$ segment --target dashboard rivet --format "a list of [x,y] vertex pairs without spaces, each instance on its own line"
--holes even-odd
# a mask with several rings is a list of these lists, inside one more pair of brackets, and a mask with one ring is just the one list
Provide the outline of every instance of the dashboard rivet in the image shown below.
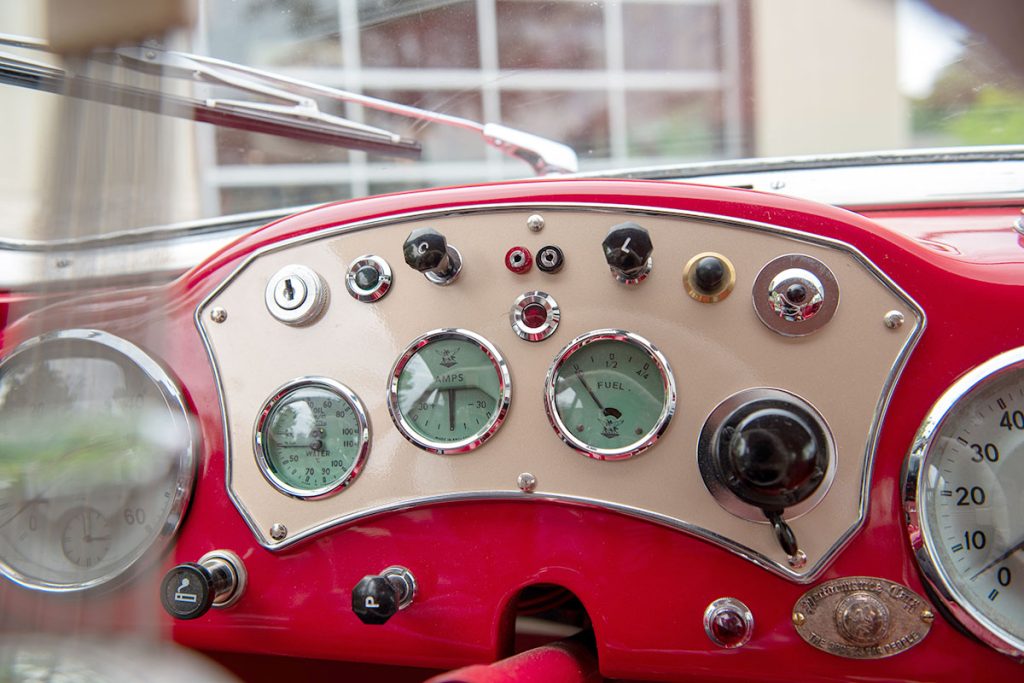
[[887,328],[892,329],[897,329],[902,326],[905,320],[905,316],[899,311],[893,310],[886,313],[884,317],[884,323]]
[[524,492],[530,493],[534,491],[536,487],[537,481],[536,477],[532,473],[524,472],[519,475],[517,479],[517,486]]
[[284,539],[287,535],[287,528],[282,523],[276,523],[271,526],[270,530],[270,534],[273,539],[279,541]]
[[227,312],[224,308],[220,307],[214,307],[210,312],[210,317],[212,321],[218,323],[222,323],[226,321],[227,317]]
[[545,227],[545,220],[540,214],[532,214],[527,219],[527,227],[532,232],[539,232]]
[[929,624],[933,622],[935,617],[934,613],[930,610],[926,609],[922,611],[920,617],[923,623]]
[[798,549],[796,553],[787,557],[788,564],[795,569],[801,569],[807,564],[807,554],[802,550]]
[[792,617],[792,621],[795,626],[802,626],[805,622],[806,618],[804,614],[800,612],[793,612]]

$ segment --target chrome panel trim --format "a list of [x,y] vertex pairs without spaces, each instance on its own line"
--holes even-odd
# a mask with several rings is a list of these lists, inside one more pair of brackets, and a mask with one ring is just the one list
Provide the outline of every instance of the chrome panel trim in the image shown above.
[[[413,444],[429,452],[441,455],[449,455],[466,453],[475,449],[491,438],[503,424],[511,403],[512,383],[506,360],[493,344],[482,336],[468,330],[457,328],[441,328],[422,335],[409,344],[394,365],[389,375],[387,399],[387,407],[394,423],[404,437]],[[440,442],[429,439],[416,432],[402,414],[398,404],[398,383],[400,375],[411,358],[428,344],[445,339],[459,339],[477,344],[492,363],[499,379],[500,396],[496,403],[494,416],[472,436],[456,442]]]
[[[249,255],[200,302],[195,311],[194,320],[211,361],[224,428],[224,444],[227,490],[229,497],[261,545],[270,550],[282,549],[329,529],[361,519],[428,504],[465,500],[540,498],[585,504],[620,512],[675,528],[716,543],[766,570],[799,584],[810,583],[816,579],[840,550],[847,545],[866,520],[875,454],[886,409],[891,399],[896,382],[927,325],[926,312],[898,285],[859,250],[844,242],[762,222],[701,212],[624,204],[565,202],[507,202],[491,204],[476,204],[408,212],[330,227],[315,233],[296,236],[261,248]],[[478,493],[427,497],[374,508],[338,518],[296,534],[280,542],[274,542],[254,521],[231,488],[231,449],[223,388],[215,354],[203,324],[202,314],[221,291],[255,260],[266,254],[283,250],[298,244],[330,238],[350,232],[421,219],[472,214],[480,212],[556,212],[560,210],[583,210],[595,213],[677,217],[775,234],[801,242],[826,246],[848,255],[858,262],[895,296],[903,301],[916,318],[915,329],[903,345],[883,384],[865,447],[865,465],[861,482],[859,513],[857,520],[820,558],[801,573],[756,551],[701,527],[655,513],[605,501],[513,491],[504,493],[483,491]]]
[[[341,383],[326,377],[306,376],[289,381],[281,386],[264,402],[253,428],[253,445],[255,458],[260,470],[269,483],[286,495],[303,500],[316,500],[331,496],[348,487],[358,476],[364,467],[370,450],[371,436],[368,415],[364,405],[357,395]],[[339,480],[329,485],[316,489],[309,490],[293,487],[283,481],[274,473],[263,445],[263,428],[270,413],[280,400],[295,390],[306,387],[316,387],[326,389],[349,404],[357,419],[360,441],[355,461],[351,470]]]
[[100,588],[107,590],[115,588],[133,577],[167,550],[181,525],[193,494],[198,468],[200,441],[195,415],[179,384],[162,365],[136,345],[122,338],[98,329],[75,328],[47,333],[24,341],[0,361],[0,370],[20,354],[34,350],[50,342],[61,340],[77,340],[83,343],[95,344],[120,354],[137,367],[158,389],[174,420],[189,437],[184,449],[179,453],[174,493],[169,506],[166,519],[160,521],[160,530],[151,544],[129,563],[92,580],[76,583],[60,584],[34,579],[11,568],[0,557],[0,573],[22,587],[48,593],[73,593]]
[[[558,353],[549,368],[545,380],[544,407],[548,418],[557,435],[567,445],[585,456],[600,460],[624,460],[639,454],[653,446],[666,430],[675,412],[676,400],[676,385],[671,367],[666,357],[650,342],[642,336],[628,331],[613,329],[602,329],[586,333],[574,339]],[[665,395],[665,400],[658,418],[653,428],[632,444],[616,449],[605,449],[593,447],[574,436],[562,421],[556,408],[555,381],[558,370],[571,355],[591,343],[607,340],[627,342],[640,349],[654,361],[660,374]]]
[[946,389],[930,409],[916,435],[904,463],[902,498],[907,532],[913,553],[926,583],[941,603],[962,625],[983,642],[1002,653],[1018,657],[1024,656],[1024,639],[1012,635],[985,618],[954,586],[936,558],[927,529],[927,516],[922,514],[920,505],[923,501],[921,480],[924,460],[943,424],[954,408],[969,394],[999,379],[1008,372],[1024,370],[1024,346],[1002,353],[973,368]]

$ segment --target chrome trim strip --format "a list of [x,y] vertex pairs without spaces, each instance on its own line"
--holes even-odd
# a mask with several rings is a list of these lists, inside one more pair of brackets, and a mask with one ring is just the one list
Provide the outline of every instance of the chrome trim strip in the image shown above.
[[[399,432],[411,443],[429,452],[441,455],[449,455],[466,453],[475,449],[491,438],[503,424],[511,403],[512,384],[506,360],[491,342],[476,333],[461,328],[443,328],[428,332],[414,340],[399,357],[389,375],[387,399],[387,408]],[[401,412],[398,402],[398,384],[400,376],[408,362],[424,348],[430,344],[445,339],[457,339],[477,344],[492,363],[498,376],[500,396],[496,402],[495,411],[486,424],[473,435],[456,442],[442,442],[428,439],[416,431]]]
[[[653,446],[666,430],[675,412],[677,394],[673,372],[667,358],[650,342],[642,336],[628,331],[615,329],[600,329],[583,334],[574,339],[558,353],[549,368],[545,378],[544,407],[548,418],[557,435],[567,445],[585,456],[600,460],[624,460],[639,454]],[[604,449],[593,446],[576,437],[563,422],[557,410],[555,384],[558,371],[572,355],[588,345],[600,341],[612,341],[625,342],[641,350],[653,360],[661,377],[664,399],[658,418],[653,427],[637,440],[627,446],[614,449]]]
[[67,329],[48,333],[26,340],[0,361],[0,371],[17,356],[57,340],[73,340],[101,346],[123,356],[134,365],[157,387],[175,422],[190,437],[179,455],[174,491],[166,519],[160,521],[160,529],[150,545],[127,564],[89,581],[61,584],[34,579],[11,568],[0,557],[0,573],[15,583],[27,588],[49,593],[70,593],[100,588],[111,589],[125,582],[166,551],[182,523],[193,493],[198,467],[200,440],[192,410],[179,384],[163,366],[133,343],[109,333],[95,329]]
[[[286,495],[302,500],[317,500],[331,496],[348,487],[358,476],[365,465],[370,449],[370,431],[368,415],[364,405],[357,395],[346,386],[330,378],[314,376],[304,376],[292,380],[277,388],[264,403],[254,425],[253,434],[254,457],[260,470],[269,483]],[[328,485],[315,489],[301,489],[288,484],[278,477],[271,466],[269,457],[263,443],[265,423],[274,407],[284,398],[296,390],[311,387],[325,389],[347,403],[353,411],[357,420],[360,441],[353,465],[336,481]]]
[[926,583],[945,608],[966,628],[981,641],[1002,653],[1016,657],[1024,656],[1024,638],[1016,637],[997,626],[978,611],[952,583],[937,558],[927,528],[927,515],[921,513],[924,505],[923,463],[945,421],[960,402],[971,394],[1002,378],[1006,373],[1024,370],[1024,346],[1002,353],[973,368],[946,389],[930,409],[916,435],[904,463],[902,500],[905,514],[906,529],[913,553]]
[[[221,408],[221,417],[224,427],[224,452],[228,495],[260,544],[270,550],[282,549],[334,527],[356,520],[423,504],[476,499],[519,499],[525,496],[590,504],[600,508],[615,510],[682,530],[720,545],[753,563],[786,579],[802,584],[814,581],[837,553],[850,542],[866,520],[875,453],[885,413],[896,382],[927,325],[926,312],[901,288],[859,250],[844,242],[766,223],[693,211],[611,203],[547,202],[507,202],[491,204],[471,204],[458,207],[413,211],[331,227],[312,234],[304,234],[266,246],[252,253],[206,296],[196,308],[194,320],[210,358]],[[574,210],[642,216],[671,216],[775,234],[802,242],[826,246],[847,254],[863,265],[889,291],[904,302],[917,318],[916,327],[903,346],[883,385],[865,448],[865,466],[862,478],[858,520],[815,562],[807,566],[803,575],[747,547],[702,528],[677,519],[604,501],[522,492],[449,495],[412,500],[371,509],[333,520],[290,537],[278,543],[256,525],[231,488],[231,449],[222,382],[213,349],[204,327],[202,314],[220,292],[259,257],[302,243],[331,238],[343,234],[412,220],[479,213],[525,211],[535,212]]]

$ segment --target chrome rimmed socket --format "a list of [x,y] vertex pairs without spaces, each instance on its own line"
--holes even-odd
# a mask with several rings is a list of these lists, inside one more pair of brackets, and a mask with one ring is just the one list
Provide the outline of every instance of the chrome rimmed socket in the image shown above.
[[510,321],[514,332],[522,339],[532,342],[538,342],[548,338],[554,333],[558,326],[560,319],[560,310],[556,301],[547,293],[540,291],[530,291],[519,296],[515,301],[510,312]]
[[393,279],[392,271],[389,265],[383,258],[370,254],[359,257],[351,262],[346,273],[346,288],[350,295],[358,301],[365,303],[370,303],[380,300],[390,291]]

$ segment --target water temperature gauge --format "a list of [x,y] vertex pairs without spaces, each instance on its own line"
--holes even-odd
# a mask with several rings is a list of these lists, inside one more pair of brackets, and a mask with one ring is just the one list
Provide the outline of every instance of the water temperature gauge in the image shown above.
[[665,430],[674,412],[676,397],[675,382],[667,360],[649,341],[633,333],[609,329],[591,332],[574,339],[556,358],[548,374],[545,395],[545,406],[552,425],[565,443],[587,456],[604,460],[627,459],[651,447]]
[[319,377],[307,377],[294,380],[281,387],[265,403],[256,424],[254,440],[257,462],[268,481],[282,492],[298,498],[313,499],[333,494],[346,487],[357,477],[369,452],[370,436],[366,411],[360,399],[349,389],[336,381]]

